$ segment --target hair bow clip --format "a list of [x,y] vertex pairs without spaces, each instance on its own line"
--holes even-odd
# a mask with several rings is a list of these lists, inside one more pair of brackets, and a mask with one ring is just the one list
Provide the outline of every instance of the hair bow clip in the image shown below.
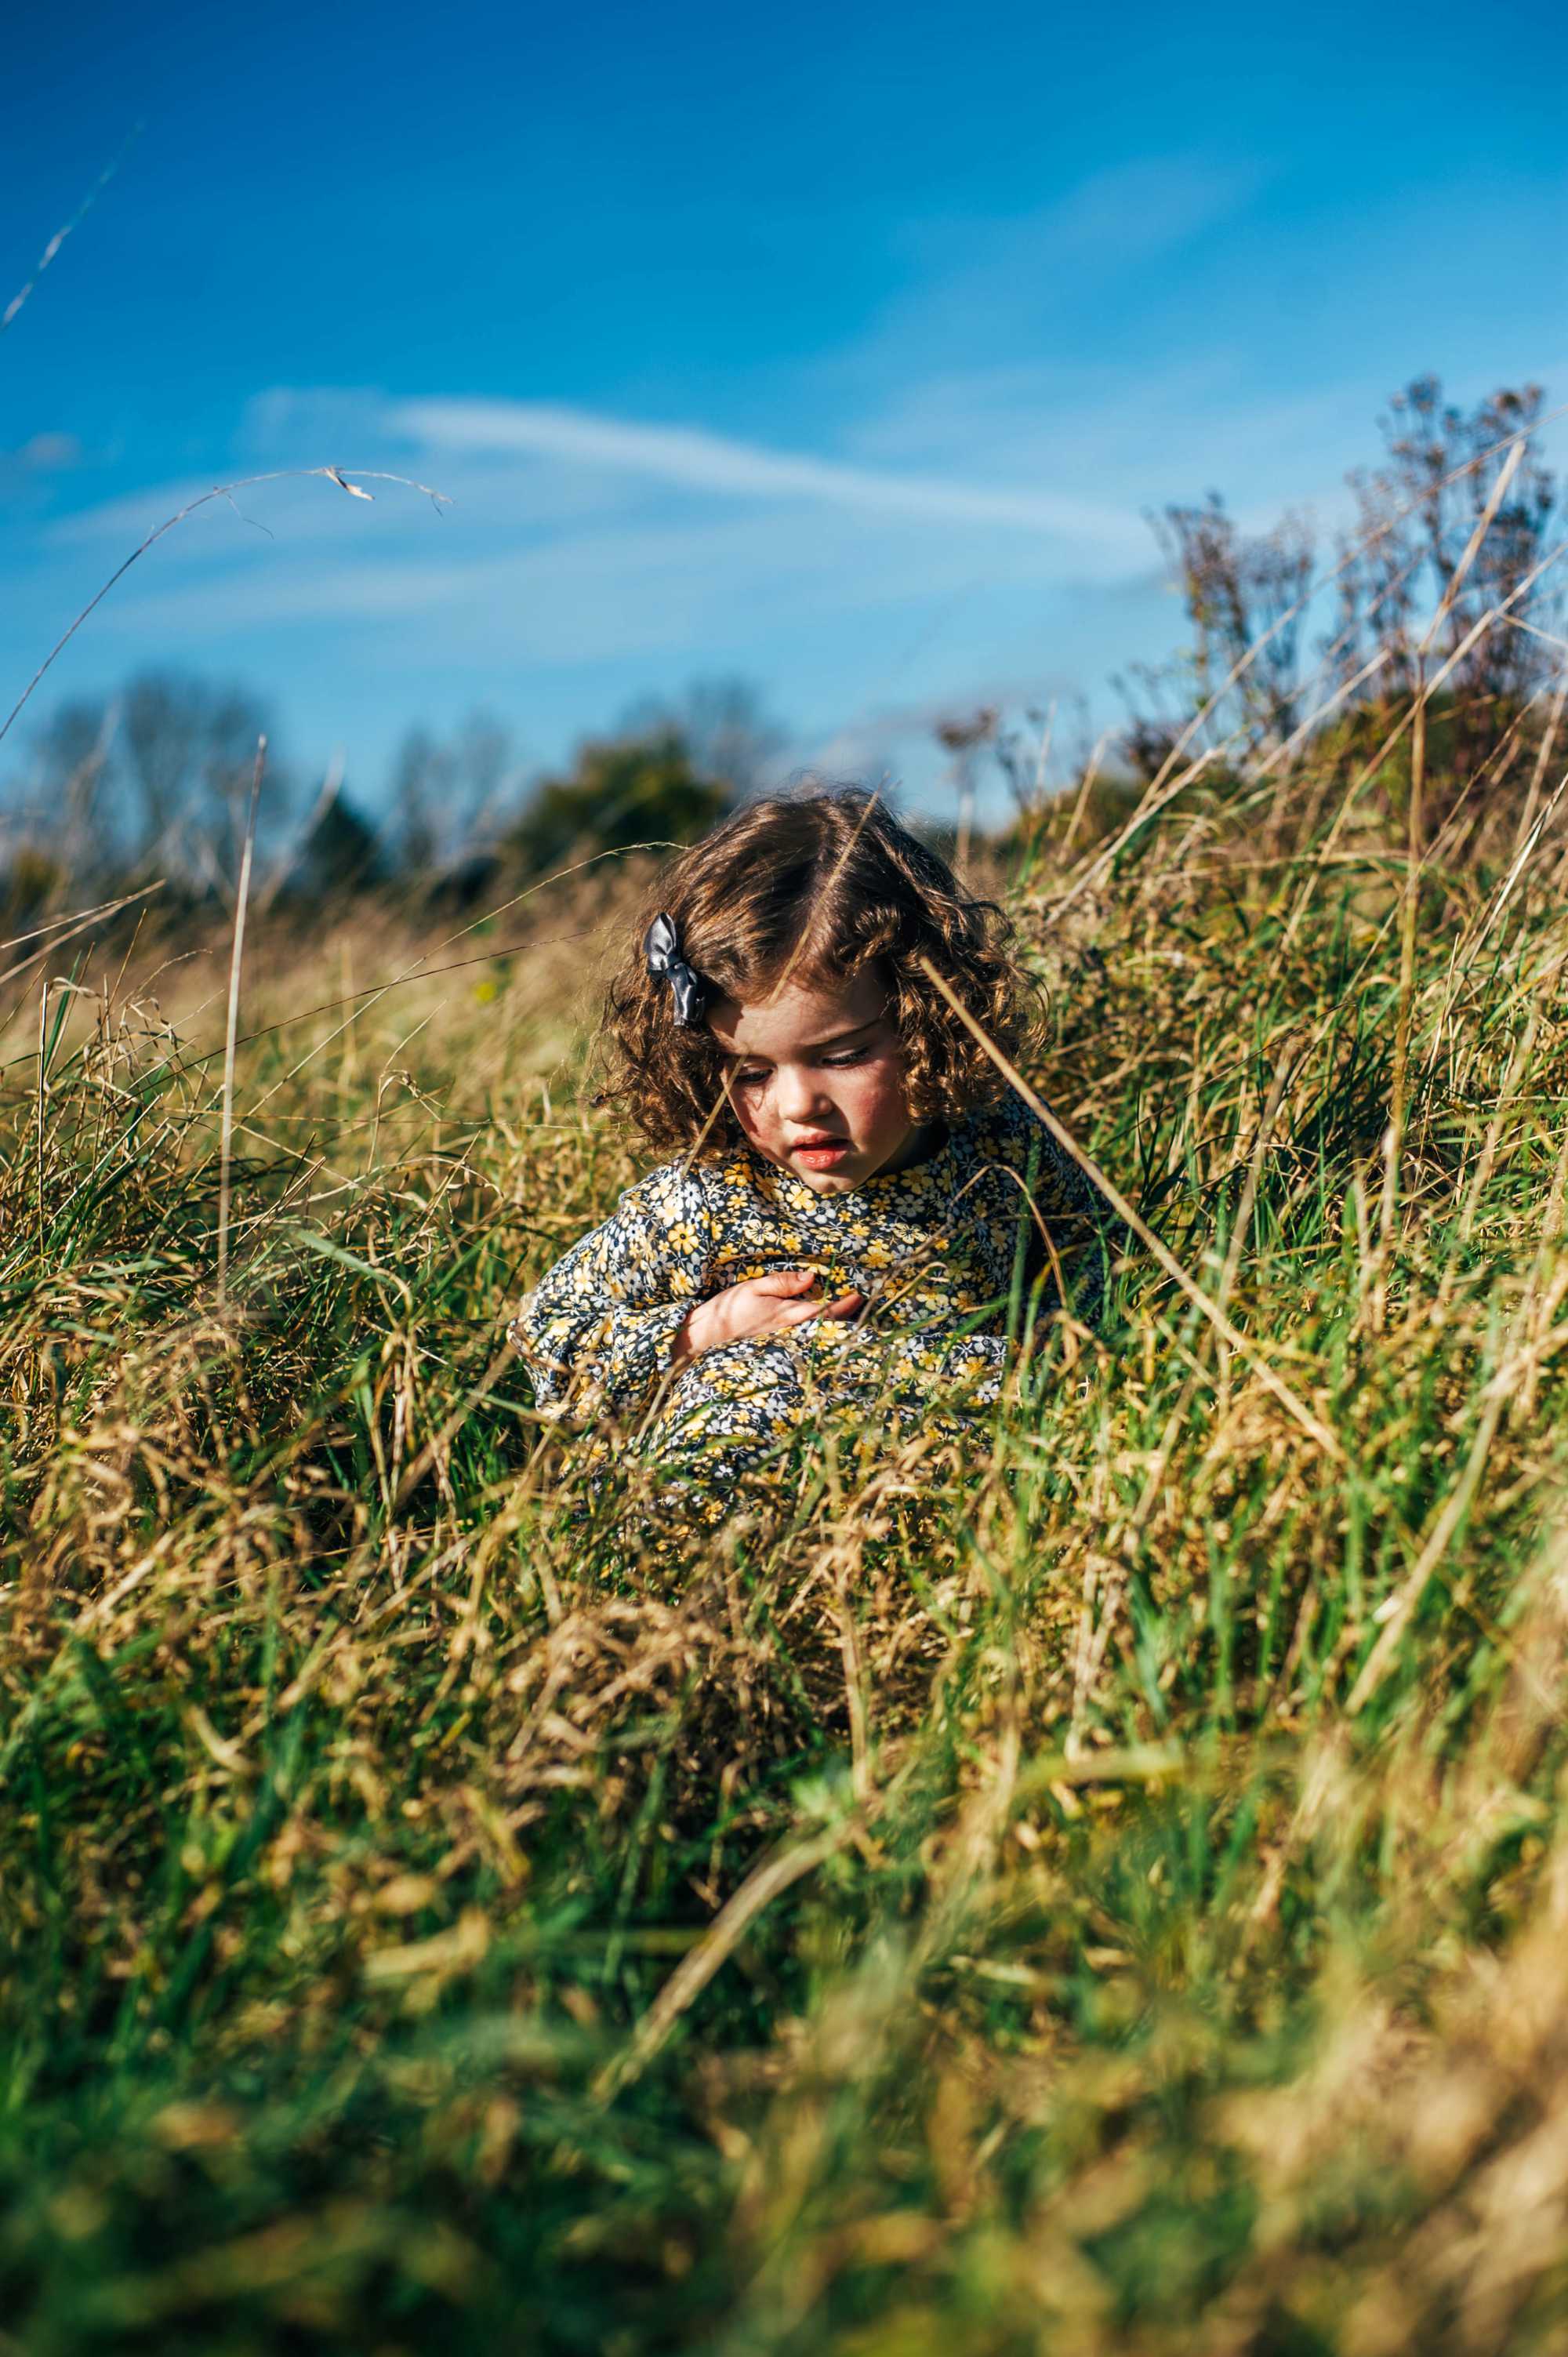
[[667,979],[672,989],[676,1024],[683,1028],[693,1028],[701,1021],[704,1004],[704,991],[701,980],[681,953],[678,931],[667,912],[658,912],[644,937],[643,946],[648,971],[654,977]]

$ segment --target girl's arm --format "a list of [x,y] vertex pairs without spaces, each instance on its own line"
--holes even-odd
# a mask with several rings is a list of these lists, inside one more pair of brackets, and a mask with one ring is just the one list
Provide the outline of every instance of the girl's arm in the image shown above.
[[671,1163],[626,1191],[609,1220],[583,1238],[527,1295],[508,1329],[533,1380],[538,1405],[559,1405],[570,1392],[587,1392],[598,1405],[623,1415],[639,1410],[670,1370],[671,1344],[688,1314],[703,1294],[707,1243],[705,1200],[701,1184],[682,1163]]

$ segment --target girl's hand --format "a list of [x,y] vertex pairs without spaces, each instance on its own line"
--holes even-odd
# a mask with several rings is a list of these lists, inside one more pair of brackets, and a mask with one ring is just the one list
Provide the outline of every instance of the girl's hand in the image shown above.
[[671,1349],[671,1366],[679,1368],[702,1352],[725,1343],[802,1324],[819,1317],[844,1319],[855,1316],[864,1306],[864,1297],[852,1290],[825,1301],[813,1297],[820,1278],[811,1270],[776,1271],[736,1285],[694,1306],[678,1329]]

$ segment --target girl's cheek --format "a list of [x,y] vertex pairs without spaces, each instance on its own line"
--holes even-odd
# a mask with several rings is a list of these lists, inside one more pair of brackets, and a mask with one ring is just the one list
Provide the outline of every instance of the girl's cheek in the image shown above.
[[865,1069],[855,1077],[859,1083],[854,1095],[864,1113],[883,1120],[903,1112],[907,1103],[901,1066],[890,1062]]
[[744,1134],[754,1139],[763,1135],[766,1124],[766,1107],[761,1092],[737,1090],[732,1093],[731,1102]]

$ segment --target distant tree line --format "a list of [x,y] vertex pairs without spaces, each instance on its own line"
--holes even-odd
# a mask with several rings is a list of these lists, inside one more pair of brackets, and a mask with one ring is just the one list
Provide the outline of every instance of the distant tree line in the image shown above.
[[178,906],[231,901],[249,816],[259,741],[269,739],[256,818],[255,888],[263,902],[312,902],[352,893],[464,900],[509,879],[526,880],[607,852],[692,840],[762,783],[784,740],[745,681],[698,683],[675,704],[644,700],[608,732],[585,739],[562,772],[531,773],[507,725],[477,712],[447,735],[414,726],[402,740],[379,798],[355,791],[336,762],[318,781],[301,778],[277,749],[265,705],[247,689],[175,672],[139,673],[115,695],[62,705],[0,782],[0,906],[14,926],[66,901],[104,897],[156,878],[165,902]]

